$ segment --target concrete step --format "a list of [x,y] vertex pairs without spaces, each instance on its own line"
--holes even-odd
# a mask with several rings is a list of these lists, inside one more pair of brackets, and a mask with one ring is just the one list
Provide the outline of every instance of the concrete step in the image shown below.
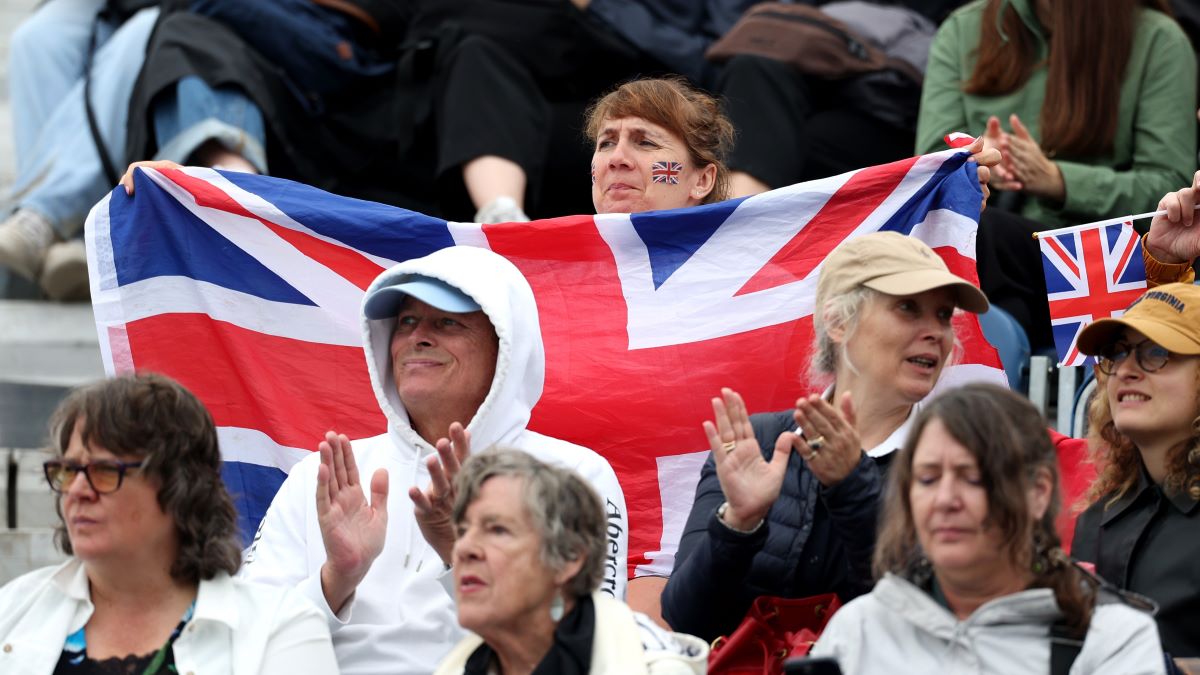
[[32,570],[56,564],[66,559],[54,544],[54,530],[50,528],[28,528],[13,530],[0,530],[0,586]]
[[25,300],[0,300],[0,382],[63,386],[70,387],[101,378],[104,374],[94,320],[90,303],[59,303]]
[[[3,507],[3,521],[0,521],[0,527],[7,527],[13,525],[18,528],[54,528],[60,523],[55,510],[57,496],[49,487],[44,477],[43,462],[53,457],[50,453],[43,451],[15,451],[9,450],[0,467],[0,474],[5,477],[5,495]],[[14,472],[16,476],[15,501],[11,504],[14,508],[10,511],[10,499],[7,493],[8,478]]]

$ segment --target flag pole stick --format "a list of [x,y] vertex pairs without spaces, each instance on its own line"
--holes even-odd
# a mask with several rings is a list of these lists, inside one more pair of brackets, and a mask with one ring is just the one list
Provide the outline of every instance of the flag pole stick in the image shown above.
[[[1160,210],[1158,211],[1150,212],[1128,216],[1118,217],[1090,223],[1045,231],[1035,232],[1032,235],[1034,239],[1038,239],[1042,235],[1058,235],[1115,224],[1119,224],[1131,221],[1167,215],[1167,210]],[[1200,211],[1200,203],[1193,207],[1193,211]]]

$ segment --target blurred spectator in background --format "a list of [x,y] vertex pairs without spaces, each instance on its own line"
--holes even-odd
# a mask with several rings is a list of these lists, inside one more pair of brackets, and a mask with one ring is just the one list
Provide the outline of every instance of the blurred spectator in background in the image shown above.
[[[86,257],[82,241],[77,238],[88,210],[116,181],[115,168],[128,162],[124,154],[128,107],[134,79],[143,61],[146,44],[158,13],[155,1],[47,0],[13,32],[8,72],[16,156],[16,180],[13,187],[15,211],[0,224],[0,278],[6,271],[37,283],[50,298],[64,300],[82,299],[88,296]],[[0,279],[0,295],[4,295],[4,282]]]
[[1061,549],[1054,519],[1061,506],[1056,454],[1040,414],[1025,397],[995,385],[972,384],[951,390],[931,400],[916,420],[891,472],[874,567],[881,578],[871,593],[848,604],[833,616],[814,648],[813,656],[835,656],[847,675],[887,672],[948,673],[972,672],[1041,675],[1045,673],[1153,674],[1166,672],[1154,622],[1148,612],[1135,610],[1069,561]]
[[922,98],[916,149],[924,153],[941,147],[944,134],[957,130],[986,135],[990,144],[1001,149],[1006,159],[992,177],[992,188],[1005,191],[981,217],[977,252],[981,286],[991,300],[1019,320],[1035,349],[1053,345],[1040,252],[1031,232],[1151,210],[1159,196],[1188,181],[1196,162],[1196,61],[1191,46],[1163,0],[1112,0],[1100,8],[1088,0],[985,0],[960,9],[944,22],[933,43]]

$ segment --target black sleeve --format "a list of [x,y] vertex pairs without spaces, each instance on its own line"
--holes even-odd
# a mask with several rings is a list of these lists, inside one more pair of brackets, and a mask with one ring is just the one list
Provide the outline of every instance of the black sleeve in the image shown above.
[[1077,518],[1071,547],[1071,557],[1078,561],[1092,563],[1099,568],[1099,541],[1100,517],[1103,511],[1101,502],[1092,505]]
[[835,531],[845,547],[847,557],[848,575],[846,587],[838,593],[845,599],[868,593],[873,586],[872,561],[877,532],[877,523],[883,488],[883,476],[875,460],[863,453],[858,464],[847,477],[832,487],[820,487],[820,497],[830,515]]
[[730,624],[735,626],[748,609],[752,598],[744,591],[743,582],[754,556],[762,547],[766,539],[768,527],[766,523],[752,534],[738,534],[716,519],[716,510],[724,500],[716,472],[714,460],[710,454],[703,467],[695,499],[681,538],[673,571],[661,597],[663,616],[674,630],[694,635],[709,642],[727,631]]

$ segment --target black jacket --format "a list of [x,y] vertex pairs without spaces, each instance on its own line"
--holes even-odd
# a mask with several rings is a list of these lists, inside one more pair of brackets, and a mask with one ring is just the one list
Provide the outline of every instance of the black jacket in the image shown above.
[[[678,548],[674,569],[661,598],[664,617],[673,629],[709,640],[730,633],[736,628],[757,596],[766,595],[797,598],[835,591],[844,602],[870,590],[874,582],[870,570],[876,533],[876,522],[886,466],[892,455],[873,460],[864,453],[857,467],[841,482],[830,488],[822,487],[798,453],[791,454],[781,492],[760,530],[746,536],[732,531],[716,518],[715,511],[724,500],[712,456],[706,460],[689,517]],[[778,435],[795,427],[791,410],[751,416],[752,426],[765,459],[771,458]]]
[[1167,494],[1143,471],[1136,486],[1111,506],[1104,508],[1113,495],[1103,496],[1077,519],[1071,554],[1077,559],[1094,563],[1097,574],[1120,587],[1148,597],[1159,604],[1156,617],[1164,650],[1176,657],[1200,657],[1200,507],[1200,503],[1185,493]]

